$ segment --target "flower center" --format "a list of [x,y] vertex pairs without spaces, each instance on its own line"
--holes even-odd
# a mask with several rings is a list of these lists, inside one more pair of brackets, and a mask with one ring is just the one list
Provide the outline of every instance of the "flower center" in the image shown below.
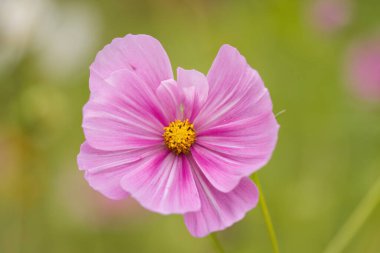
[[195,141],[196,140],[196,136],[193,124],[192,124],[186,119],[185,121],[177,120],[171,122],[168,127],[164,127],[164,133],[163,135],[165,143],[167,147],[178,155],[182,153],[185,154],[189,153],[190,148]]

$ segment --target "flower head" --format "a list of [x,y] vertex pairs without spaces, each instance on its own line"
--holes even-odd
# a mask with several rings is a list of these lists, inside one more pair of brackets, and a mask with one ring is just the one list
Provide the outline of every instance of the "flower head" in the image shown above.
[[164,127],[165,131],[163,135],[165,143],[168,149],[172,150],[174,152],[178,155],[182,153],[185,154],[189,153],[190,149],[192,145],[195,141],[195,137],[194,124],[189,123],[188,119],[184,120],[186,121],[176,120],[170,123],[168,127]]
[[372,38],[366,39],[356,42],[348,51],[347,56],[346,71],[348,82],[351,86],[352,89],[357,96],[365,100],[372,102],[380,102],[380,37],[378,36]]
[[123,38],[116,38],[99,53],[90,68],[90,84],[91,96],[83,111],[83,125],[86,141],[82,144],[78,159],[79,168],[85,171],[85,178],[93,188],[112,199],[123,199],[130,195],[147,209],[164,214],[180,213],[184,214],[185,222],[192,235],[202,237],[212,232],[226,228],[244,217],[245,213],[256,206],[258,199],[258,191],[248,176],[266,164],[270,158],[277,140],[278,126],[273,113],[271,99],[258,73],[247,64],[245,58],[234,48],[228,45],[222,46],[207,76],[195,70],[177,69],[177,80],[174,80],[169,58],[159,42],[148,35],[128,35]]
[[322,32],[329,33],[337,32],[346,26],[350,23],[352,18],[351,16],[352,8],[350,0],[314,0],[312,3],[311,9],[309,14],[313,25],[316,29]]

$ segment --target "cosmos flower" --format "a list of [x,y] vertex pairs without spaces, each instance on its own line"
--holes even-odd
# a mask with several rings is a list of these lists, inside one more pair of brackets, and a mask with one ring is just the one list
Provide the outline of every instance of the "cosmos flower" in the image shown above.
[[380,36],[371,38],[363,39],[354,43],[349,49],[347,55],[345,73],[346,71],[347,80],[355,95],[370,102],[380,102]]
[[130,195],[144,207],[152,211],[164,214],[183,214],[187,227],[193,236],[202,237],[212,232],[226,228],[244,217],[245,213],[255,207],[258,201],[258,192],[255,185],[249,180],[248,176],[266,164],[270,158],[276,143],[279,127],[272,111],[272,104],[269,93],[258,73],[247,64],[245,59],[235,48],[224,44],[219,51],[207,76],[195,70],[177,69],[177,82],[173,78],[170,60],[158,40],[146,35],[128,35],[123,38],[117,38],[99,52],[90,68],[90,84],[91,96],[83,110],[83,127],[86,140],[82,145],[78,158],[78,166],[85,171],[85,178],[94,189],[113,199],[123,199]]
[[332,33],[338,31],[346,26],[351,22],[351,18],[352,8],[350,0],[316,0],[312,3],[309,18],[310,18],[313,26],[318,30],[325,33]]

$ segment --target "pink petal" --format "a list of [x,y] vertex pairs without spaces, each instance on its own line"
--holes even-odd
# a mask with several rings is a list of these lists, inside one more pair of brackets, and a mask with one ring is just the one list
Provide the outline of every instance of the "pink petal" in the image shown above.
[[108,150],[113,151],[148,147],[163,144],[162,134],[165,121],[165,117],[155,94],[145,83],[132,72],[128,70],[120,70],[112,74],[107,80],[110,85],[105,86],[93,93],[89,101],[85,106],[83,110],[83,127],[87,142],[93,147],[102,150]]
[[135,167],[136,162],[141,160],[148,156],[158,152],[158,148],[143,149],[130,151],[123,150],[121,151],[104,151],[93,148],[86,141],[81,145],[81,149],[77,159],[79,168],[85,171],[85,179],[89,182],[90,186],[104,195],[112,199],[122,199],[128,196],[128,193],[120,187],[120,180],[125,173]]
[[121,185],[125,191],[130,192],[133,197],[139,201],[141,205],[150,210],[164,214],[179,213],[184,213],[200,209],[200,202],[190,165],[185,156],[178,156],[167,150],[161,151],[161,153],[146,159],[138,164],[134,170],[125,174],[121,181]]
[[203,237],[213,232],[225,229],[243,218],[247,212],[256,206],[258,202],[258,191],[255,185],[247,178],[242,179],[235,189],[227,193],[220,192],[211,185],[203,175],[195,170],[196,176],[196,182],[201,201],[201,208],[199,211],[186,213],[184,217],[186,226],[192,235],[196,237]]
[[87,171],[93,173],[103,172],[104,171],[111,170],[116,167],[128,165],[141,159],[138,152],[134,151],[123,150],[117,151],[106,151],[100,150],[93,148],[86,142],[81,145],[80,152],[77,158],[79,169]]
[[95,71],[90,69],[90,74],[89,81],[90,89],[91,91],[95,91],[101,88],[106,85],[108,85],[106,81],[96,72]]
[[[268,92],[263,83],[258,73],[248,65],[244,57],[234,48],[228,45],[223,45],[219,51],[217,56],[212,65],[207,77],[209,85],[209,94],[208,99],[199,116],[195,121],[199,123],[201,129],[212,126],[242,118],[255,116],[272,110],[272,105],[269,95],[264,101],[260,101]],[[260,107],[257,106],[259,101]]]
[[117,169],[119,170],[115,170],[105,173],[97,173],[93,174],[88,172],[85,172],[85,178],[88,182],[91,187],[97,191],[101,193],[108,198],[118,200],[123,199],[129,196],[130,195],[119,186],[120,178],[124,173],[123,174],[123,169]]
[[208,94],[208,85],[207,78],[201,73],[195,70],[186,70],[178,67],[177,72],[178,79],[178,83],[184,95],[184,99],[183,103],[184,109],[184,118],[188,119],[192,122],[199,112],[204,103],[206,102]]
[[116,38],[109,44],[102,49],[97,55],[95,60],[90,67],[90,87],[91,91],[95,91],[104,84],[101,80],[109,77],[114,72],[118,70],[125,69],[133,71],[150,87],[154,90],[157,88],[161,81],[173,78],[171,66],[169,59],[165,51],[159,41],[152,37],[147,35],[135,35],[129,34],[122,38]]
[[219,190],[223,192],[228,192],[235,188],[244,174],[240,171],[243,170],[239,167],[239,163],[234,161],[233,159],[229,157],[207,149],[199,145],[195,145],[192,149],[191,154],[195,161],[210,183]]
[[239,182],[241,178],[245,177],[264,166],[269,160],[276,145],[279,126],[272,111],[272,103],[268,91],[265,87],[258,73],[250,67],[236,49],[225,44],[220,50],[208,74],[208,82],[210,87],[208,99],[194,122],[197,127],[197,140],[192,149],[192,155],[207,178],[219,191],[230,192]]
[[119,92],[122,97],[137,110],[142,110],[151,115],[153,119],[160,121],[160,125],[165,123],[164,115],[163,115],[166,108],[161,107],[161,105],[154,90],[151,90],[147,84],[133,72],[126,70],[120,70],[115,72],[108,78],[106,80],[108,83],[115,87],[115,90]]
[[[224,124],[210,128],[197,136],[197,145],[201,146],[207,149],[212,153],[218,153],[239,163],[241,165],[248,164],[240,168],[248,167],[245,173],[250,173],[255,170],[266,164],[276,143],[277,138],[273,138],[273,136],[277,136],[278,127],[273,127],[276,123],[274,117],[270,114],[266,114],[259,118],[248,118],[229,123]],[[241,129],[240,131],[236,131],[236,129]],[[241,126],[246,126],[245,128]],[[262,164],[257,164],[258,162]]]
[[162,108],[166,108],[163,111],[165,115],[166,119],[166,126],[170,124],[170,122],[177,120],[175,119],[180,119],[182,118],[181,113],[182,115],[181,109],[182,95],[183,95],[179,88],[177,82],[174,80],[170,79],[162,82],[156,91],[156,94],[162,106]]

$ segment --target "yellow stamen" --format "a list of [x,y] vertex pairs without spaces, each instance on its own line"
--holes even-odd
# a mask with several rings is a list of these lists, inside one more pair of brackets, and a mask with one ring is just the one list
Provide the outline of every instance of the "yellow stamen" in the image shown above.
[[164,133],[163,135],[166,146],[171,150],[178,155],[182,153],[185,154],[189,153],[190,148],[195,141],[196,140],[196,136],[193,124],[192,124],[186,119],[185,121],[177,120],[171,122],[168,127],[164,127]]

